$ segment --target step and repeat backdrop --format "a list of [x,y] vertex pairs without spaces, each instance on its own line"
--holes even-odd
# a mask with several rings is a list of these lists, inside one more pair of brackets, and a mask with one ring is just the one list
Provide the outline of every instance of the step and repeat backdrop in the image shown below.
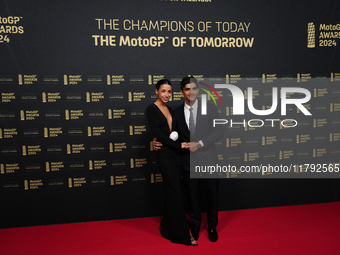
[[[157,99],[154,85],[159,79],[166,78],[173,82],[173,92],[169,105],[175,109],[184,101],[179,90],[182,77],[191,76],[217,90],[206,98],[212,104],[215,100],[221,118],[218,124],[224,125],[225,137],[217,143],[219,163],[230,170],[222,173],[220,189],[220,210],[226,210],[309,203],[330,202],[339,200],[340,136],[340,58],[339,45],[340,31],[339,4],[335,1],[247,1],[197,0],[93,1],[44,1],[0,0],[0,186],[0,227],[6,227],[142,217],[161,215],[163,207],[163,192],[162,179],[151,144],[152,136],[145,117],[145,108]],[[230,88],[240,91],[243,97],[235,98]],[[215,87],[217,83],[234,85],[228,88]]]

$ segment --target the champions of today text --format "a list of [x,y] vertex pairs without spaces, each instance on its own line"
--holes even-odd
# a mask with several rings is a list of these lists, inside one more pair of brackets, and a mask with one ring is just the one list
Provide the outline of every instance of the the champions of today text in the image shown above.
[[[165,44],[170,44],[174,47],[194,47],[203,48],[207,47],[226,48],[232,48],[253,47],[254,41],[254,37],[245,37],[251,31],[251,22],[221,21],[197,21],[199,22],[190,21],[149,20],[113,19],[95,18],[94,23],[98,30],[98,34],[92,36],[94,45],[99,47],[103,46],[124,47],[161,47]],[[173,32],[188,33],[188,36],[173,36]],[[151,35],[144,36],[148,31]],[[164,33],[169,33],[169,36],[165,36]],[[209,36],[209,33],[215,36]]]

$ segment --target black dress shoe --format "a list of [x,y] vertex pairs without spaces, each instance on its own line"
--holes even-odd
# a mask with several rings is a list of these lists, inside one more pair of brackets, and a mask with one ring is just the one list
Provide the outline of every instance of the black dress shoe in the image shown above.
[[218,239],[218,235],[216,229],[217,228],[208,228],[208,237],[211,242],[216,242]]
[[198,240],[199,237],[200,227],[198,227],[195,225],[193,225],[192,231],[192,235],[195,240]]

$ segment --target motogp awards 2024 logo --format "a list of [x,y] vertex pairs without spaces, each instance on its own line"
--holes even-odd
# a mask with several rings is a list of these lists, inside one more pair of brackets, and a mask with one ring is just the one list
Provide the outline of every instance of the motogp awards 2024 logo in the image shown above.
[[320,47],[333,47],[337,46],[337,42],[340,37],[340,24],[319,24],[318,29],[318,36],[315,35],[317,35],[316,30],[316,26],[313,22],[309,22],[307,26],[307,47],[310,48],[315,48],[317,44]]

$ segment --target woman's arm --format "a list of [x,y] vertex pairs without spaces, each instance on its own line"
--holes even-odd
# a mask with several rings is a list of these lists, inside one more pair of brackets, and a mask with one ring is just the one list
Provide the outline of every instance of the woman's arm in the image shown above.
[[146,114],[149,125],[153,134],[163,145],[167,145],[175,149],[181,149],[182,146],[180,142],[171,140],[161,129],[160,126],[160,121],[162,120],[158,119],[161,117],[158,112],[156,108],[154,108],[158,106],[149,105],[146,110]]

